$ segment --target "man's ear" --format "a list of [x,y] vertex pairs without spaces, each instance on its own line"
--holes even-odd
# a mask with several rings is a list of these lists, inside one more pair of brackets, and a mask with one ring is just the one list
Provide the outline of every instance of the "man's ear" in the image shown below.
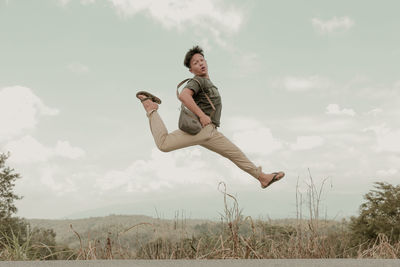
[[193,73],[191,68],[189,68],[189,70],[192,74]]

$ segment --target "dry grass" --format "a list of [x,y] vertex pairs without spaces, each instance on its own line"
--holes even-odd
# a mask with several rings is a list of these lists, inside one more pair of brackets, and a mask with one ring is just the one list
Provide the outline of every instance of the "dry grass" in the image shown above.
[[[65,250],[61,258],[81,260],[112,259],[256,259],[267,258],[272,259],[287,258],[357,258],[394,259],[400,257],[400,242],[391,244],[386,236],[382,234],[375,240],[369,243],[353,245],[346,221],[339,222],[320,218],[320,209],[321,199],[327,179],[323,180],[321,185],[317,188],[310,173],[307,192],[304,197],[296,186],[296,199],[297,215],[296,219],[285,222],[254,220],[249,216],[243,216],[236,198],[228,192],[225,183],[219,183],[218,189],[223,195],[224,212],[221,216],[220,222],[205,222],[197,225],[196,232],[192,228],[188,230],[186,219],[176,214],[175,219],[167,223],[159,221],[137,223],[129,227],[111,227],[107,233],[95,233],[95,237],[88,232],[84,239],[70,224],[71,231],[75,234],[78,244],[77,248],[70,251]],[[21,254],[21,248],[8,242],[7,250],[0,251],[0,259],[9,258],[15,258],[24,259],[25,252]],[[23,249],[28,251],[30,247],[24,245]],[[302,211],[307,210],[307,217]]]
[[392,245],[389,241],[387,236],[383,234],[380,234],[373,244],[368,247],[369,248],[362,250],[361,248],[358,252],[358,258],[362,258],[383,259],[396,259],[400,258],[400,242],[398,242]]
[[[324,180],[318,190],[310,174],[310,179],[305,203],[308,216],[304,219],[302,195],[297,191],[297,219],[291,223],[278,225],[271,221],[253,220],[250,216],[244,217],[239,207],[238,201],[233,195],[228,193],[224,183],[218,184],[218,190],[223,194],[224,212],[221,216],[221,223],[202,225],[202,230],[199,234],[190,236],[185,230],[184,221],[179,222],[177,218],[167,229],[168,235],[163,231],[157,234],[157,226],[150,224],[137,224],[119,233],[113,242],[109,236],[103,244],[97,240],[89,241],[78,249],[73,258],[80,259],[224,259],[255,259],[268,258],[272,259],[289,258],[400,258],[400,242],[392,245],[384,235],[380,235],[374,243],[352,246],[346,221],[338,222],[319,219],[319,207],[326,180]],[[152,227],[156,233],[150,241],[143,243],[138,239],[138,245],[135,250],[124,247],[120,240],[123,234],[140,226]]]

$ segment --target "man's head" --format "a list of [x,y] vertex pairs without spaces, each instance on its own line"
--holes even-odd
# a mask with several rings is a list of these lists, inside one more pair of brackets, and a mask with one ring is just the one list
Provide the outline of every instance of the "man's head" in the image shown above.
[[193,73],[195,75],[203,77],[208,77],[208,68],[206,60],[205,61],[203,50],[198,46],[196,46],[192,48],[186,53],[184,61],[184,65],[189,68],[189,71]]

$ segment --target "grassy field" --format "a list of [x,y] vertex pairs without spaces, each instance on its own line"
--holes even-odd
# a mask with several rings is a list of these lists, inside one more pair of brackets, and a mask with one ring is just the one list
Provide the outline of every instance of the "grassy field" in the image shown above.
[[[175,219],[171,220],[135,215],[136,216],[113,215],[102,217],[73,220],[29,220],[31,227],[43,227],[55,230],[57,247],[49,247],[44,244],[37,244],[29,239],[21,245],[11,239],[0,253],[0,259],[5,260],[28,259],[33,260],[48,259],[50,254],[57,259],[75,259],[80,260],[103,259],[253,259],[268,258],[272,259],[287,258],[384,258],[391,259],[400,257],[400,242],[396,243],[390,242],[386,236],[380,234],[377,239],[362,243],[353,240],[349,226],[349,222],[345,220],[339,221],[321,219],[319,215],[319,208],[323,185],[318,190],[311,181],[309,190],[306,196],[296,195],[297,203],[297,218],[281,220],[255,220],[248,216],[243,215],[236,198],[227,192],[225,184],[221,183],[219,188],[223,196],[223,212],[220,221],[198,220],[188,219],[176,212]],[[35,246],[41,246],[49,251],[46,256],[39,257],[29,253]]]
[[[62,244],[72,249],[62,257],[73,259],[187,259],[270,258],[274,259],[281,258],[400,258],[400,243],[393,244],[389,242],[386,236],[381,235],[373,242],[359,244],[352,239],[347,220],[338,221],[319,219],[319,211],[320,199],[323,192],[323,183],[318,190],[311,181],[310,189],[305,197],[307,201],[303,201],[303,196],[297,194],[297,217],[292,219],[276,220],[254,220],[250,217],[243,216],[235,197],[226,192],[225,184],[220,184],[220,190],[223,194],[223,201],[224,213],[219,221],[198,220],[186,219],[177,212],[174,220],[168,220],[143,216],[119,216],[115,215],[99,218],[92,218],[77,220],[30,220],[31,225],[45,227],[54,229],[57,234],[57,243]],[[304,206],[299,203],[307,203]]]

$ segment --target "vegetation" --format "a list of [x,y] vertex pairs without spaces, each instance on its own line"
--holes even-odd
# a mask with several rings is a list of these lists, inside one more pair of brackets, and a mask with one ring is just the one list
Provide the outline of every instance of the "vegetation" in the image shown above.
[[[119,216],[115,215],[104,218],[97,218],[69,221],[72,225],[77,225],[80,229],[79,233],[74,228],[70,228],[70,233],[77,242],[72,246],[73,253],[68,258],[73,259],[213,259],[246,258],[250,259],[265,258],[400,258],[400,242],[394,240],[389,243],[389,237],[382,233],[373,238],[368,239],[369,242],[356,242],[352,221],[337,221],[322,219],[318,216],[321,195],[323,191],[323,185],[317,189],[310,176],[309,189],[305,198],[305,208],[308,212],[307,217],[299,207],[297,219],[275,220],[254,220],[250,217],[245,217],[240,209],[236,198],[227,192],[224,184],[220,184],[220,190],[223,195],[224,210],[220,222],[187,220],[178,216],[173,220],[164,220],[141,216]],[[97,227],[91,230],[86,229],[82,226],[96,223]],[[304,197],[297,193],[299,201]],[[65,239],[71,241],[72,237]]]
[[13,193],[13,189],[15,185],[15,181],[22,177],[16,172],[5,164],[10,154],[0,154],[0,260],[19,260],[42,259],[57,259],[59,253],[65,251],[67,248],[56,248],[55,233],[52,229],[46,229],[38,227],[31,229],[30,224],[24,219],[12,216],[18,211],[13,201],[23,198]]
[[[227,192],[225,184],[221,182],[219,189],[223,196],[223,212],[220,222],[201,220],[191,220],[181,217],[177,214],[174,220],[165,220],[143,216],[120,216],[114,215],[103,218],[92,218],[76,220],[25,220],[10,216],[17,211],[12,201],[20,198],[12,193],[13,183],[20,176],[5,166],[6,156],[2,154],[0,164],[1,205],[2,213],[0,228],[0,260],[35,260],[58,259],[90,260],[95,259],[217,259],[242,258],[246,259],[275,258],[400,258],[400,252],[400,187],[384,183],[376,183],[375,189],[365,195],[366,202],[360,206],[360,215],[349,220],[336,221],[319,218],[319,209],[326,179],[318,189],[311,176],[308,185],[308,191],[304,197],[297,189],[296,197],[297,202],[297,218],[284,220],[254,220],[243,215],[236,198]],[[303,212],[303,203],[307,212],[307,216]]]
[[21,176],[17,173],[14,173],[14,170],[6,166],[5,163],[9,155],[4,154],[0,154],[0,220],[2,220],[10,218],[12,214],[18,210],[14,204],[14,200],[22,199],[13,193],[13,189],[15,181]]
[[357,243],[369,243],[374,242],[381,234],[385,235],[390,243],[393,244],[400,241],[400,185],[396,186],[386,183],[379,182],[375,184],[376,190],[372,190],[364,196],[366,202],[360,206],[360,216],[351,218],[351,222],[350,227],[354,241]]

